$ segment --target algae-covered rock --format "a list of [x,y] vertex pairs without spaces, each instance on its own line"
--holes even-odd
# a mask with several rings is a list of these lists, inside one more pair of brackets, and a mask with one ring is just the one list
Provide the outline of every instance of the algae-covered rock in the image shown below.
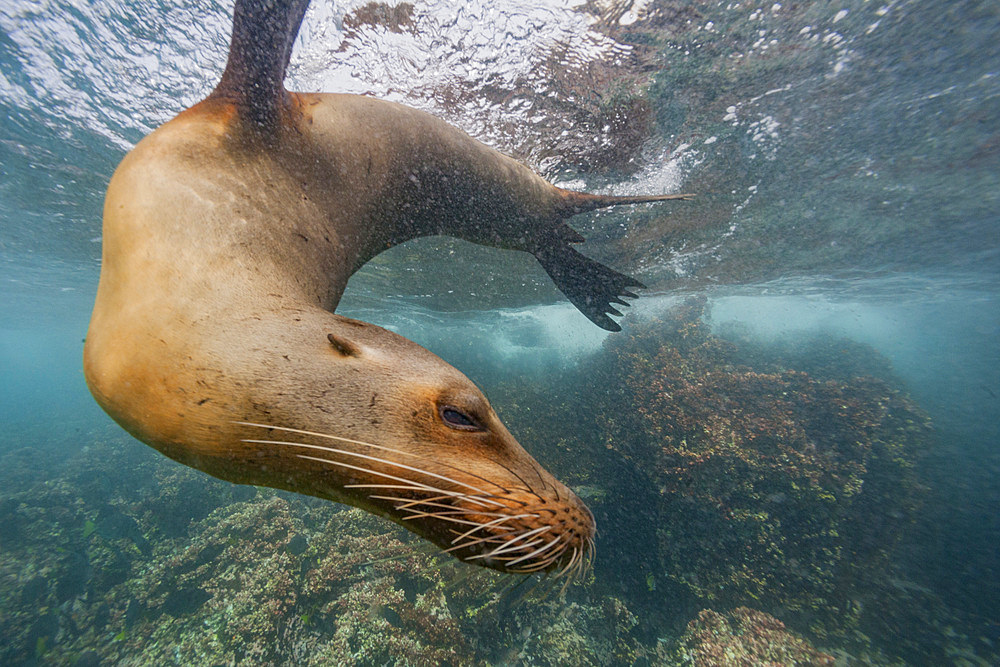
[[709,609],[702,610],[689,624],[673,651],[659,656],[661,664],[696,667],[816,667],[834,665],[834,657],[815,649],[808,641],[789,631],[782,622],[765,613],[744,607],[740,607],[724,615]]
[[712,334],[703,318],[704,299],[686,303],[661,319],[630,328],[626,336],[606,345],[614,364],[608,372],[629,390],[623,396],[628,406],[613,405],[615,415],[632,415],[625,424],[619,419],[607,433],[608,445],[629,460],[658,495],[654,521],[660,572],[703,602],[731,606],[755,603],[779,610],[817,632],[850,625],[858,611],[853,601],[864,595],[866,582],[883,574],[899,535],[917,511],[920,488],[914,475],[914,461],[928,446],[930,430],[927,417],[903,394],[881,378],[855,377],[849,381],[813,375],[774,362],[747,366],[737,345]]
[[623,332],[608,338],[599,354],[562,375],[503,383],[490,392],[511,429],[548,466],[586,497],[599,523],[595,591],[624,597],[639,620],[640,634],[675,625],[706,605],[723,611],[749,605],[776,615],[797,630],[840,642],[869,641],[862,636],[872,625],[871,609],[887,610],[870,599],[878,582],[894,573],[892,555],[900,536],[919,512],[922,489],[914,465],[932,441],[929,419],[901,390],[887,361],[865,345],[829,337],[769,345],[733,331],[726,337],[713,333],[707,321],[704,299],[692,299],[655,318],[625,318]]
[[[588,361],[534,377],[516,376],[489,392],[504,420],[540,461],[576,489],[596,514],[600,531],[594,570],[563,588],[564,579],[516,579],[435,555],[431,547],[385,519],[318,499],[227,484],[172,462],[133,441],[94,442],[61,469],[33,470],[34,450],[13,451],[2,460],[15,482],[0,487],[0,630],[8,640],[0,649],[3,664],[72,664],[97,657],[101,664],[410,665],[606,665],[701,659],[709,665],[714,651],[755,661],[827,658],[783,627],[872,665],[976,653],[983,641],[953,631],[961,619],[913,582],[890,560],[896,540],[918,509],[920,496],[913,463],[930,441],[927,420],[892,380],[886,360],[850,342],[819,338],[795,349],[764,345],[734,331],[717,336],[705,322],[704,301],[691,301],[654,320],[631,322]],[[677,643],[686,621],[709,605],[700,617]]]

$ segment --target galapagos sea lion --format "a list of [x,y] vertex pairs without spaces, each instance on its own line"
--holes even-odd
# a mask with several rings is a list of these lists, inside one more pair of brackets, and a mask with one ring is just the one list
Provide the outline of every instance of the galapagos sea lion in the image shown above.
[[507,431],[481,392],[460,372],[420,346],[382,328],[333,314],[351,274],[382,250],[421,235],[443,234],[533,253],[567,296],[596,323],[609,329],[617,326],[607,315],[636,282],[573,251],[568,244],[584,240],[563,222],[576,213],[614,204],[679,197],[612,198],[557,189],[520,164],[426,113],[364,96],[290,93],[283,86],[285,70],[308,0],[236,0],[231,48],[225,72],[213,93],[142,140],[123,160],[109,183],[104,209],[102,270],[84,353],[85,378],[98,403],[131,434],[176,460],[232,482],[271,486],[344,502],[390,518],[463,560],[509,572],[570,571],[581,568],[593,546],[594,520],[582,501],[538,464]]

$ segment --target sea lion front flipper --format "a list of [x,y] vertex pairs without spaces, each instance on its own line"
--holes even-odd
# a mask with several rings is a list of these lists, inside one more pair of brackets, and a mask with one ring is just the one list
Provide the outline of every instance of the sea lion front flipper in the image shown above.
[[607,314],[622,315],[611,304],[627,305],[623,297],[634,298],[638,296],[627,288],[632,287],[645,288],[643,284],[600,263],[583,255],[564,243],[555,242],[533,253],[561,292],[585,315],[598,326],[609,331],[621,331],[620,325],[610,318]]

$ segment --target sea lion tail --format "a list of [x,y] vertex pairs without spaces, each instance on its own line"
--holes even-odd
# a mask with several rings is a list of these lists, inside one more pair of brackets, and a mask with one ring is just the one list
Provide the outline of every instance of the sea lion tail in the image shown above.
[[623,196],[593,194],[560,189],[561,198],[559,212],[563,218],[599,209],[621,205],[657,202],[672,200],[691,200],[695,194],[674,194]]
[[610,304],[629,305],[623,298],[634,298],[638,296],[627,288],[633,287],[644,288],[643,284],[602,264],[583,255],[561,241],[555,241],[533,253],[561,292],[585,315],[599,327],[614,332],[621,330],[621,326],[607,315],[619,316],[623,314]]

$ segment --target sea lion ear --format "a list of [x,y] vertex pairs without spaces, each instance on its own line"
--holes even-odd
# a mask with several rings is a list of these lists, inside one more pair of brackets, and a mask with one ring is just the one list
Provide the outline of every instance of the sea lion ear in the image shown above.
[[345,357],[357,357],[361,356],[361,350],[356,344],[345,338],[328,332],[327,338],[330,343],[336,352]]

